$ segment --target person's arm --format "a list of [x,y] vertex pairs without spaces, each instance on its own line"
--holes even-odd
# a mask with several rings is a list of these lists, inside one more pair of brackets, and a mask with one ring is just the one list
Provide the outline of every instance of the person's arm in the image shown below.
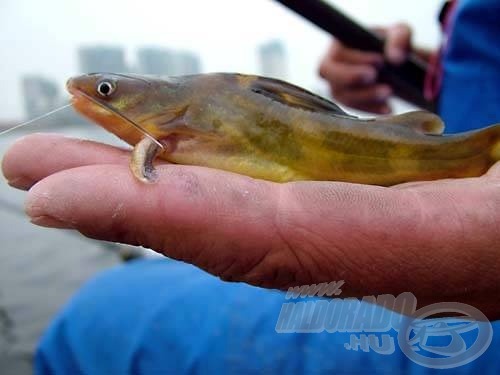
[[128,167],[129,152],[97,143],[66,138],[56,135],[30,135],[17,142],[5,155],[2,166],[4,175],[12,186],[29,190],[25,209],[34,224],[50,227],[76,229],[88,237],[145,246],[173,258],[189,262],[225,280],[240,281],[263,287],[285,289],[291,286],[345,280],[341,297],[414,292],[420,305],[444,301],[457,301],[472,304],[491,318],[500,318],[500,247],[498,239],[500,228],[500,163],[496,165],[483,177],[407,184],[389,188],[336,182],[299,182],[278,184],[209,168],[166,164],[158,166],[159,182],[146,185],[134,179]]
[[[387,100],[392,94],[392,90],[389,85],[378,82],[378,69],[382,66],[384,57],[380,54],[356,50],[347,47],[335,39],[319,65],[319,75],[328,82],[332,96],[338,101],[343,104],[356,109],[381,114],[386,114],[392,112]],[[377,29],[377,31],[385,35],[386,41],[385,58],[392,63],[397,64],[402,63],[406,58],[408,51],[412,50],[425,61],[429,60],[431,52],[427,50],[413,48],[411,41],[411,30],[408,25],[399,24],[385,29]]]

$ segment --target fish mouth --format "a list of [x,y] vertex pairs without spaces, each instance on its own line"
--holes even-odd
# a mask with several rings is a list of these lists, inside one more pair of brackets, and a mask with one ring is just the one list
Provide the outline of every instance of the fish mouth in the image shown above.
[[98,123],[99,125],[104,126],[98,119],[96,116],[100,114],[108,115],[112,115],[113,111],[108,108],[100,103],[96,100],[92,100],[89,96],[75,88],[71,88],[71,92],[68,88],[69,93],[71,94],[70,101],[73,107],[77,112],[90,119]]
[[74,108],[80,112],[85,115],[98,108],[99,111],[105,111],[108,113],[113,113],[114,111],[103,103],[98,100],[93,98],[78,87],[75,78],[70,78],[66,83],[66,88],[71,96],[70,101]]
[[[78,89],[74,83],[74,79],[70,78],[66,83],[66,88],[68,92],[71,96],[70,98],[70,102],[76,110],[86,116],[88,111],[84,111],[80,110],[87,106],[92,107],[97,104],[96,101],[93,101],[88,98],[88,95],[85,95],[82,91]],[[107,109],[107,108],[99,103],[100,109]]]
[[66,83],[66,89],[73,97],[78,94],[79,90],[76,87],[74,78],[69,78]]
[[[89,104],[91,103],[89,99],[77,92],[70,92],[71,96],[70,99],[70,103],[76,108],[81,104]],[[100,107],[104,109],[102,106]]]

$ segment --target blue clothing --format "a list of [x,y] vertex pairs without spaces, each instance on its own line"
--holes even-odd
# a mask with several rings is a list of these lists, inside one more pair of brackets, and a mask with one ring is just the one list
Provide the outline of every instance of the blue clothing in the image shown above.
[[440,96],[439,112],[446,124],[446,132],[453,133],[479,128],[500,122],[500,43],[498,38],[500,34],[500,0],[459,0],[457,8],[452,21],[454,25],[443,60],[444,76]]
[[[276,333],[275,329],[282,305],[286,301],[283,293],[259,288],[240,283],[226,283],[190,265],[162,259],[134,261],[104,273],[87,284],[61,313],[48,330],[41,343],[36,359],[37,374],[177,374],[197,372],[206,373],[326,373],[337,374],[378,373],[425,374],[434,372],[409,360],[397,347],[394,353],[386,356],[372,352],[346,350],[344,345],[350,342],[350,333]],[[500,342],[500,335],[494,335],[489,349],[476,361],[453,370],[453,374],[480,373],[495,373],[500,366],[500,358],[497,353]],[[494,329],[498,330],[499,324],[494,323]],[[388,311],[379,307],[383,314]]]
[[[350,333],[276,333],[275,328],[285,298],[282,293],[235,283],[225,283],[191,266],[164,260],[145,260],[132,262],[109,271],[91,281],[78,293],[53,322],[40,342],[35,361],[36,372],[40,374],[125,374],[132,373],[149,374],[193,372],[218,373],[246,373],[255,371],[305,373],[405,373],[422,374],[435,371],[410,361],[397,346],[394,353],[386,356],[372,352],[347,350],[344,345],[350,341]],[[440,100],[440,111],[450,132],[472,129],[500,121],[500,50],[498,40],[500,33],[500,2],[493,0],[463,0],[459,4],[455,17],[455,26],[444,61],[444,80]],[[453,369],[452,373],[500,373],[500,357],[497,353],[500,346],[500,323],[493,323],[493,340],[486,352],[472,363]]]

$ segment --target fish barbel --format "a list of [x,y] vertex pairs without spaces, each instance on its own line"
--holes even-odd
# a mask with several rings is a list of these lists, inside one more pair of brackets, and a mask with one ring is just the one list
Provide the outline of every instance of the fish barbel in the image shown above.
[[401,115],[364,119],[349,115],[334,103],[286,82],[263,77],[237,74],[219,73],[174,77],[161,77],[104,73],[94,73],[71,78],[67,84],[75,109],[134,147],[131,162],[131,171],[140,181],[151,182],[155,179],[153,160],[157,157],[172,163],[205,166],[278,182],[301,180],[329,180],[388,186],[404,182],[478,176],[484,174],[500,157],[500,125],[452,135],[443,135],[444,125],[438,116],[424,111],[409,112]]

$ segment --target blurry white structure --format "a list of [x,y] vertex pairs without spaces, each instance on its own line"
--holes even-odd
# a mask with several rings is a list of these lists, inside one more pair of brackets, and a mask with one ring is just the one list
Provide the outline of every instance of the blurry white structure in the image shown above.
[[90,46],[88,47],[82,47],[78,49],[79,65],[79,69],[82,73],[105,72],[109,72],[122,73],[128,70],[126,66],[125,59],[124,48],[113,46]]
[[263,76],[282,79],[287,79],[288,72],[287,69],[287,58],[285,48],[282,42],[278,40],[274,40],[261,45],[258,50],[260,67],[260,71]]
[[199,57],[195,54],[190,52],[183,51],[179,51],[176,55],[176,62],[177,66],[176,67],[179,71],[178,75],[187,74],[194,74],[201,73],[201,65]]
[[158,47],[144,47],[139,49],[137,53],[138,67],[139,72],[144,74],[165,75],[173,75],[196,74],[201,72],[201,65],[199,57],[193,53],[183,51],[179,51]]
[[[22,78],[22,91],[24,100],[25,112],[25,120],[29,120],[47,113],[68,103],[67,99],[61,97],[59,88],[56,81],[39,75],[27,75]],[[37,120],[38,124],[46,126],[48,125],[53,126],[61,125],[65,126],[69,124],[82,124],[86,122],[84,118],[78,115],[73,111],[69,110],[59,112],[55,113],[44,119]]]
[[22,89],[26,114],[28,118],[34,118],[50,111],[56,108],[59,104],[59,95],[58,88],[56,83],[42,76],[34,75],[24,76],[22,80]]

